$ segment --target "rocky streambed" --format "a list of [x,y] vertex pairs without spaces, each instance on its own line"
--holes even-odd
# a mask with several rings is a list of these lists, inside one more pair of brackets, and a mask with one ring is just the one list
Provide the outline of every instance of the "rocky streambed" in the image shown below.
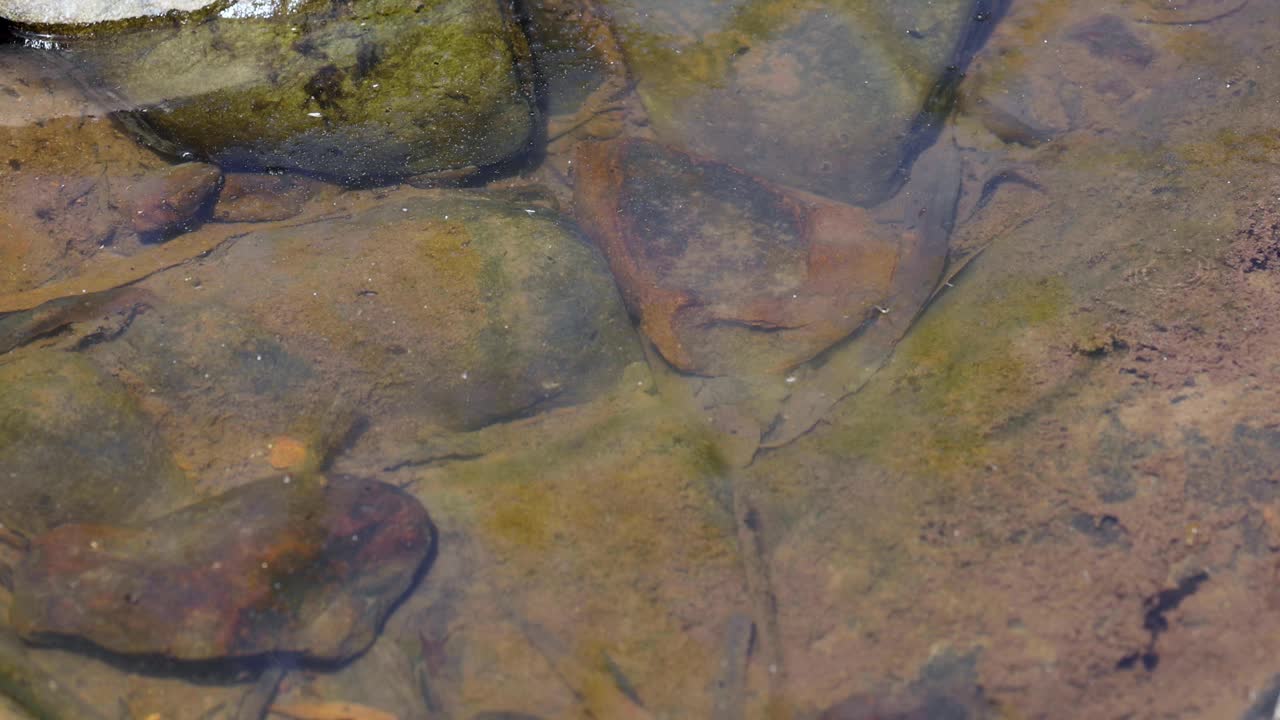
[[1274,669],[1251,660],[1270,626],[1272,400],[1269,383],[1275,91],[1266,61],[1268,6],[1254,1],[1088,3],[580,0],[528,2],[329,0],[108,3],[0,0],[0,382],[0,689],[17,717],[93,718],[1052,717],[1064,706],[1092,715],[1260,717]]

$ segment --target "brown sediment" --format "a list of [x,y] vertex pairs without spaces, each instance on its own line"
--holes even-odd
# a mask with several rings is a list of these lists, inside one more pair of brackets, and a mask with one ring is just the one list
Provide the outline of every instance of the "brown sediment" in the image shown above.
[[30,310],[55,300],[111,290],[135,283],[151,275],[187,262],[211,252],[224,243],[252,232],[257,227],[235,224],[199,230],[131,256],[100,260],[91,264],[91,269],[72,279],[59,281],[28,291],[0,295],[0,313],[6,313]]

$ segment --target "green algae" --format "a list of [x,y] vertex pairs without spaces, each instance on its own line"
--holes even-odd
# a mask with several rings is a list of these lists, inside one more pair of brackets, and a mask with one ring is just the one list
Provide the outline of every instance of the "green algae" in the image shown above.
[[[478,433],[476,442],[493,449],[472,461],[452,464],[443,479],[446,496],[430,498],[431,504],[453,518],[474,517],[491,541],[521,556],[558,545],[567,549],[566,537],[590,530],[600,530],[602,512],[617,513],[609,533],[629,543],[646,544],[645,536],[665,522],[663,509],[693,511],[712,535],[734,536],[732,510],[723,493],[728,467],[713,437],[703,426],[676,412],[659,397],[637,387],[629,372],[610,395],[588,404],[539,417],[490,427]],[[649,507],[653,514],[640,513],[641,507]],[[483,497],[483,505],[472,504]]]
[[883,377],[849,402],[832,436],[822,442],[831,449],[902,469],[931,473],[943,478],[953,476],[957,469],[977,466],[988,460],[990,436],[1005,422],[1015,417],[1036,400],[1033,368],[1039,348],[1026,346],[1031,331],[1059,330],[1071,295],[1064,281],[1056,276],[1036,279],[1007,278],[981,293],[983,297],[942,297],[920,320],[899,346]]
[[355,183],[499,162],[523,149],[531,136],[536,116],[525,40],[502,6],[478,0],[438,0],[411,6],[376,0],[354,4],[320,3],[306,11],[265,18],[222,18],[165,28],[110,34],[78,46],[76,57],[132,106],[142,110],[131,117],[158,149],[174,153],[192,152],[228,166],[246,168],[292,168]]
[[1280,155],[1280,133],[1273,129],[1244,130],[1232,127],[1221,127],[1201,138],[1173,145],[1170,150],[1191,168],[1206,172],[1217,178],[1235,178],[1241,176],[1240,165],[1273,166]]
[[[424,470],[410,487],[443,523],[446,537],[452,532],[484,550],[471,553],[467,574],[484,580],[486,594],[504,598],[512,614],[540,627],[525,632],[536,647],[541,635],[557,637],[555,647],[541,650],[585,703],[603,718],[617,716],[616,668],[625,668],[625,676],[653,712],[689,707],[707,698],[701,689],[716,676],[719,664],[717,635],[722,613],[744,610],[734,515],[723,499],[725,465],[713,440],[697,420],[679,413],[652,391],[642,364],[635,364],[610,395],[585,404],[487,428],[459,440],[457,451],[477,452],[477,457]],[[426,444],[439,451],[442,438],[432,437]],[[670,660],[656,665],[650,660],[657,655]]]

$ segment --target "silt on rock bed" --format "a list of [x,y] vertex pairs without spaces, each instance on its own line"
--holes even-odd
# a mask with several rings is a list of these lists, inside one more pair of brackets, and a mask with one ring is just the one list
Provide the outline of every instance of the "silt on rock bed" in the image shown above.
[[[162,718],[915,717],[1053,717],[1067,706],[1092,716],[1237,717],[1265,706],[1274,667],[1243,663],[1271,632],[1276,406],[1269,387],[1275,206],[1258,189],[1276,166],[1265,4],[1228,0],[1099,3],[816,0],[542,0],[510,4],[467,0],[224,0],[179,4],[0,0],[9,27],[0,54],[0,600],[9,628],[0,638],[0,686],[17,716]],[[1232,660],[1230,680],[1206,670],[1208,657]]]
[[[1,297],[14,358],[37,358],[41,342],[89,356],[135,394],[146,387],[146,412],[216,418],[231,397],[242,410],[238,428],[217,430],[211,450],[178,461],[186,471],[216,470],[218,451],[281,428],[306,458],[327,457],[336,421],[324,404],[305,399],[327,385],[361,398],[370,417],[402,417],[447,435],[599,394],[587,377],[644,377],[617,320],[611,290],[591,288],[603,274],[573,246],[529,262],[488,248],[483,223],[542,250],[533,230],[550,209],[506,209],[502,199],[314,194],[317,210],[224,211],[246,194],[230,182],[271,190],[285,186],[252,172],[294,170],[357,187],[406,177],[418,183],[451,182],[522,152],[537,122],[528,52],[515,19],[488,5],[439,1],[412,23],[373,2],[278,7],[241,2],[195,8],[183,19],[110,16],[35,15],[39,8],[6,9],[56,71],[68,71],[115,120],[161,154],[213,163],[134,169],[99,190],[121,213],[95,232],[127,257],[113,263],[88,260],[73,276]],[[691,103],[693,114],[671,113],[670,90],[696,95],[697,87],[653,84],[635,6],[581,6],[584,31],[605,56],[608,70],[560,141],[587,134],[575,170],[576,213],[603,250],[624,297],[655,349],[652,369],[687,374],[663,392],[713,417],[712,436],[744,433],[723,446],[736,464],[749,460],[762,436],[777,446],[795,438],[875,370],[931,295],[942,271],[960,175],[951,139],[916,157],[941,132],[960,67],[980,42],[972,28],[996,19],[983,3],[973,13],[961,3],[939,16],[845,17],[848,46],[807,14],[767,31],[722,72],[751,88],[780,58],[806,63],[797,71],[822,79],[810,97],[842,97],[832,86],[857,92],[833,110],[888,101],[893,124],[818,131],[817,142],[847,144],[834,171],[810,146],[764,152],[779,117],[723,133],[696,132],[704,116],[738,116],[743,89]],[[349,541],[357,549],[394,530],[388,518],[325,522],[285,495],[318,492],[315,513],[353,519],[368,513],[328,498],[351,481],[325,479],[314,462],[297,475],[258,481],[127,527],[91,508],[25,521],[32,543],[14,572],[11,621],[26,638],[172,662],[287,654],[296,662],[344,660],[364,651],[431,544],[408,543],[413,561],[361,560],[394,585],[366,610],[346,609],[342,597],[374,597],[331,550]],[[776,12],[748,4],[728,22],[669,39],[704,49],[751,39],[755,14]],[[856,332],[855,368],[820,355]],[[928,23],[931,39],[920,48],[896,39],[894,29]],[[411,318],[423,291],[431,295],[419,328],[437,322],[425,345]],[[597,117],[621,110],[625,121],[612,132],[588,134]],[[784,109],[766,84],[746,107]],[[413,274],[394,275],[406,251],[427,253]],[[878,83],[869,89],[836,68],[858,64]],[[473,341],[460,333],[479,310],[487,323]],[[809,43],[825,43],[833,57],[808,57]],[[614,701],[637,711],[643,705],[626,691]],[[27,698],[38,712],[53,712],[50,698]],[[170,443],[180,422],[169,419],[159,431]],[[304,268],[290,299],[288,268]],[[336,263],[314,299],[326,257]],[[365,280],[340,271],[368,263]],[[696,207],[681,207],[684,195],[707,198]],[[204,219],[238,222],[222,230]],[[600,322],[581,311],[603,307]]]

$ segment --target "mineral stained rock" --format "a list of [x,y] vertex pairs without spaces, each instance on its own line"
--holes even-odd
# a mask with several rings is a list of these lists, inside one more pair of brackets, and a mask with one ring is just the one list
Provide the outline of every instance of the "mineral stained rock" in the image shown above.
[[412,585],[434,546],[434,531],[425,509],[408,494],[382,482],[345,478],[303,480],[285,476],[256,481],[141,525],[69,524],[37,536],[15,574],[11,625],[27,640],[71,637],[118,653],[162,656],[185,660],[204,660],[289,651],[310,659],[341,660],[368,648],[395,603]]
[[626,366],[643,355],[602,255],[559,215],[529,206],[458,191],[408,191],[313,222],[291,221],[238,240],[223,253],[192,270],[201,287],[179,275],[157,279],[152,289],[170,302],[139,318],[119,341],[91,349],[110,367],[128,368],[162,399],[174,398],[190,417],[217,417],[228,401],[255,416],[302,415],[316,398],[330,397],[335,387],[388,415],[407,413],[459,429],[472,429],[501,419],[530,414],[547,406],[587,400],[613,384]]
[[605,251],[618,282],[644,331],[671,364],[684,371],[710,375],[784,371],[816,355],[859,328],[891,294],[900,264],[911,263],[918,244],[913,235],[878,225],[863,208],[786,191],[720,163],[699,160],[651,142],[635,141],[584,144],[578,159],[577,205],[585,226]]
[[128,190],[129,196],[126,202],[130,209],[131,224],[134,231],[145,235],[179,229],[195,221],[221,183],[223,173],[215,166],[203,163],[183,163],[153,172],[136,180]]
[[239,0],[212,17],[179,24],[150,23],[140,28],[111,26],[68,41],[72,59],[90,86],[109,96],[115,105],[134,111],[122,116],[144,141],[161,152],[178,157],[207,159],[229,170],[296,170],[351,184],[373,184],[409,176],[499,163],[525,149],[537,123],[527,42],[506,4],[480,0],[430,0],[413,4],[389,0],[274,2]]

